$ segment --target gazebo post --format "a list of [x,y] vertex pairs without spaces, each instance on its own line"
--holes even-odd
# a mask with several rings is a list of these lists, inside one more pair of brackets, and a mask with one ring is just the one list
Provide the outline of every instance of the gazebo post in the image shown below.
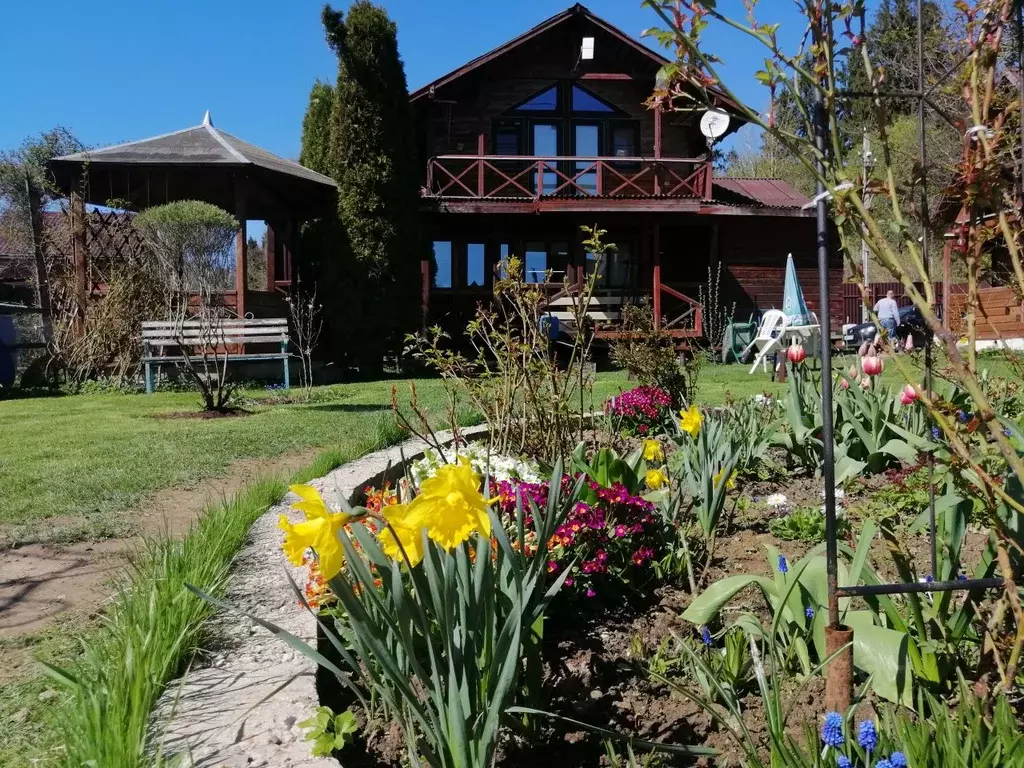
[[84,196],[73,187],[70,197],[71,232],[73,257],[76,315],[77,323],[84,323],[88,294],[87,255],[86,251],[87,245]]
[[238,221],[238,227],[235,237],[235,269],[236,311],[239,318],[245,318],[245,294],[247,286],[247,276],[245,252],[246,248],[246,210],[245,189],[242,181],[236,177],[235,184],[235,215]]
[[270,292],[275,292],[276,268],[276,234],[273,222],[266,221],[266,236],[265,253],[267,265],[266,271],[267,279],[266,289]]
[[293,219],[289,221],[289,238],[291,262],[291,289],[292,293],[296,293],[298,289],[300,278],[300,227],[297,221]]

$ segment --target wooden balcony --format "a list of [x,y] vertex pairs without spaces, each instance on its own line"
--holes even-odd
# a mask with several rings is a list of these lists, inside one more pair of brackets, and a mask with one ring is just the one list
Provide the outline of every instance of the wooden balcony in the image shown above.
[[445,199],[538,201],[545,198],[623,198],[627,199],[680,198],[709,199],[711,194],[711,167],[706,158],[673,158],[545,156],[445,155],[432,158],[428,164],[424,196]]

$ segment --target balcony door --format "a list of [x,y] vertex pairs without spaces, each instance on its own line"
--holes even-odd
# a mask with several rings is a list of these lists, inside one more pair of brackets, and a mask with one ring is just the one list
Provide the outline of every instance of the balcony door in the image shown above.
[[[572,120],[573,142],[571,154],[578,157],[596,157],[601,156],[602,140],[602,124],[599,122]],[[570,170],[572,178],[579,175],[575,182],[579,186],[571,188],[574,193],[584,195],[597,195],[598,170],[588,170],[594,163],[586,161],[576,161]]]
[[[559,157],[562,144],[561,137],[562,121],[549,121],[533,120],[531,124],[531,155],[545,157]],[[540,171],[534,171],[532,175],[533,191],[543,190],[543,194],[549,194],[559,185],[559,176],[554,172],[557,167],[556,162],[545,162],[543,166],[542,180]]]

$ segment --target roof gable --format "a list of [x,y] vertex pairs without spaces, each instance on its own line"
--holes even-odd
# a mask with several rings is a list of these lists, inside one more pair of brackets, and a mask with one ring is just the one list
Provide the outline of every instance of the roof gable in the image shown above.
[[526,32],[414,91],[410,98],[415,101],[470,74],[484,66],[516,52],[543,35],[571,23],[589,25],[633,54],[648,67],[653,75],[656,70],[668,63],[667,59],[613,25],[597,16],[584,6],[579,3],[549,18]]

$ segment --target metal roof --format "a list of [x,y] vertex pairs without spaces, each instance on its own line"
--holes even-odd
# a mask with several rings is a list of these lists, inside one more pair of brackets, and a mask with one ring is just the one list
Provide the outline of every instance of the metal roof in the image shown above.
[[280,157],[214,127],[207,111],[201,125],[137,141],[55,158],[54,162],[86,162],[92,165],[112,164],[150,166],[173,165],[250,166],[332,187],[336,186],[334,180],[292,161]]
[[780,179],[734,178],[714,177],[713,181],[716,199],[722,190],[745,199],[770,208],[801,208],[809,202],[807,198]]

